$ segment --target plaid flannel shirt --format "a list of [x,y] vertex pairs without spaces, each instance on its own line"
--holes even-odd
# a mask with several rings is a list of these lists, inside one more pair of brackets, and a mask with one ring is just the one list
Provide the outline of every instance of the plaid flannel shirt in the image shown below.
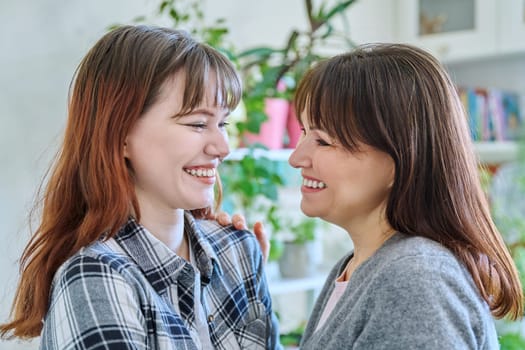
[[185,213],[185,227],[200,275],[202,289],[201,300],[194,300],[195,272],[194,266],[175,254],[131,218],[114,239],[97,242],[81,250],[62,265],[54,277],[49,310],[44,320],[40,349],[200,349],[193,304],[200,301],[206,313],[211,342],[216,349],[281,349],[278,339],[278,328],[272,309],[259,246],[253,234],[228,227],[222,227],[213,221],[195,220],[190,214]]

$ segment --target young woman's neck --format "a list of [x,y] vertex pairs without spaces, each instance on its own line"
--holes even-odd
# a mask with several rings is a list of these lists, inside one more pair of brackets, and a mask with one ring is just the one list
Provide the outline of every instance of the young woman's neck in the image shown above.
[[188,243],[184,233],[184,209],[160,209],[156,206],[151,205],[148,201],[140,200],[139,198],[139,202],[141,213],[140,224],[144,226],[147,230],[170,249],[180,256],[189,261],[189,256]]

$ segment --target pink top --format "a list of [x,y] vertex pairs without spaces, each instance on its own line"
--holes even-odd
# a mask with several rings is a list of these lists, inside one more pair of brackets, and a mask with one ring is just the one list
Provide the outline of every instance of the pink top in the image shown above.
[[320,329],[328,318],[332,312],[335,306],[341,297],[345,290],[348,283],[348,281],[342,281],[342,282],[335,280],[335,286],[329,299],[323,311],[322,315],[316,328],[316,330]]

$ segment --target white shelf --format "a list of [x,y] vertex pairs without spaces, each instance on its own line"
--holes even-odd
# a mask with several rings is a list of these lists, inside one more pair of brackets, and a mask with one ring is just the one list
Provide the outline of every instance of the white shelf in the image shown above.
[[[265,149],[254,149],[254,157],[263,157],[268,158],[272,160],[279,161],[288,161],[289,157],[293,150],[294,149],[263,150]],[[224,159],[227,160],[241,160],[244,156],[248,154],[249,149],[244,148],[240,148],[232,151],[229,156]]]
[[474,145],[480,163],[487,164],[500,164],[506,162],[512,161],[517,159],[518,153],[518,145],[516,142],[508,141],[502,142],[476,142]]
[[[505,141],[501,142],[475,142],[474,146],[479,159],[480,163],[491,164],[498,164],[511,161],[516,160],[518,155],[518,143],[511,141]],[[264,157],[278,161],[288,161],[289,157],[293,150],[294,149],[265,150],[261,149],[257,149],[253,152],[255,157]],[[233,151],[226,159],[229,160],[240,160],[248,153],[248,149],[242,148]]]
[[320,290],[323,286],[327,276],[327,274],[323,274],[319,273],[311,277],[293,279],[281,278],[273,280],[269,280],[269,289],[271,294],[276,295],[297,292],[309,290]]

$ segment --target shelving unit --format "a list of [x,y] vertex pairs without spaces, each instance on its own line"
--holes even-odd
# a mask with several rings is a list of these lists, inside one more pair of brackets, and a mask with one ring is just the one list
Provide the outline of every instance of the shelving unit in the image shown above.
[[[288,159],[293,150],[294,149],[263,150],[265,149],[254,149],[254,157],[265,157],[277,161],[288,161]],[[238,148],[231,152],[229,156],[224,159],[226,160],[240,160],[249,153],[249,149],[243,148]]]
[[510,141],[506,141],[502,142],[478,142],[474,144],[476,152],[478,155],[480,163],[487,164],[499,164],[511,161],[517,159],[518,153],[518,144],[514,142]]
[[269,281],[269,288],[272,295],[278,295],[296,292],[300,291],[321,289],[324,283],[328,273],[319,273],[314,276],[294,279],[285,279],[281,278],[272,280]]
[[305,310],[304,308],[305,315],[309,315],[313,309],[316,300],[325,282],[328,272],[325,273],[319,272],[316,274],[309,277],[290,279],[292,278],[282,278],[271,280],[269,280],[269,286],[270,294],[274,297],[297,292],[305,293],[306,301]]
[[[480,163],[489,164],[498,164],[515,160],[518,155],[518,143],[511,141],[504,141],[502,142],[475,142],[474,147],[479,159]],[[267,150],[257,149],[254,153],[254,157],[265,157],[277,161],[287,161],[293,149]],[[247,154],[249,150],[241,148],[234,151],[225,159],[230,160],[239,160]]]

